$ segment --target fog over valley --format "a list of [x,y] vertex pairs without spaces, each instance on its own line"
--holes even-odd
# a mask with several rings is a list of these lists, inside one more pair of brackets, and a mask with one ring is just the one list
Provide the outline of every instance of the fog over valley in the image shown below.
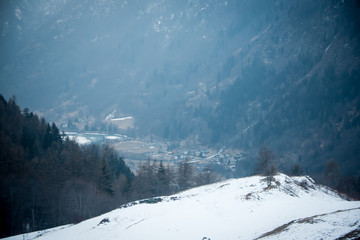
[[[274,175],[277,171],[290,175],[308,175],[318,182],[356,199],[360,196],[360,2],[356,0],[181,0],[177,1],[159,0],[83,0],[79,1],[57,0],[5,0],[0,2],[0,74],[1,114],[0,137],[2,169],[1,177],[3,190],[1,204],[5,206],[1,213],[9,224],[1,236],[24,232],[27,218],[32,230],[72,223],[96,216],[133,200],[171,194],[194,187],[230,178],[246,177],[255,174]],[[76,216],[66,212],[69,206],[58,207],[53,190],[39,190],[51,173],[37,174],[45,169],[57,170],[63,177],[54,174],[53,189],[61,189],[63,202],[76,204],[65,193],[65,189],[76,193],[81,188],[96,205],[108,203],[107,207],[84,206]],[[29,183],[27,195],[42,196],[17,202],[11,197],[13,192],[23,193],[24,182]],[[183,167],[191,164],[191,174],[200,175],[181,188]],[[166,184],[159,187],[158,169],[167,173]],[[258,169],[261,158],[271,159],[270,168]],[[49,210],[62,212],[57,219],[48,216]],[[14,177],[18,179],[17,191],[10,187]],[[27,200],[28,205],[23,210],[14,207]],[[103,198],[94,195],[95,188],[107,196]],[[31,206],[38,205],[37,213],[31,212]],[[70,165],[71,159],[81,159]]]

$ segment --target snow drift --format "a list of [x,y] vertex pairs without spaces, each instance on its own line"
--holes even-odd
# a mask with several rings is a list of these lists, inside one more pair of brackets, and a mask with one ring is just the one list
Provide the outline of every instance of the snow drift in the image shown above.
[[327,187],[318,185],[309,177],[290,177],[279,173],[269,187],[264,177],[255,176],[239,179],[233,179],[214,184],[196,188],[171,196],[146,199],[137,201],[124,205],[113,211],[77,224],[8,238],[12,240],[19,239],[37,239],[41,240],[50,239],[54,240],[71,239],[105,239],[109,240],[114,239],[155,239],[159,240],[178,239],[186,240],[247,239],[333,239],[355,235],[360,227],[360,202],[348,200]]

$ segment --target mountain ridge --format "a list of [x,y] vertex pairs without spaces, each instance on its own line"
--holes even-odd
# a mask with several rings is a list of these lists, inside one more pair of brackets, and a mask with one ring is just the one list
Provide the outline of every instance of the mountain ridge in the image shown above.
[[174,143],[187,142],[213,149],[237,149],[247,153],[246,163],[253,162],[260,147],[265,144],[278,154],[279,166],[283,172],[289,172],[294,165],[299,164],[307,174],[321,176],[326,165],[332,158],[337,162],[342,175],[359,179],[360,173],[359,151],[360,135],[360,33],[360,6],[357,0],[339,1],[313,1],[307,0],[287,1],[247,0],[209,1],[195,0],[173,3],[166,1],[145,0],[116,2],[108,0],[99,2],[90,0],[79,3],[58,0],[50,2],[4,1],[1,13],[1,52],[4,57],[0,61],[0,86],[5,96],[16,95],[21,105],[32,109],[56,124],[63,130],[102,130],[115,129],[105,120],[108,115],[116,110],[115,119],[133,115],[133,122],[124,129],[118,129],[119,133],[140,138],[155,136]]

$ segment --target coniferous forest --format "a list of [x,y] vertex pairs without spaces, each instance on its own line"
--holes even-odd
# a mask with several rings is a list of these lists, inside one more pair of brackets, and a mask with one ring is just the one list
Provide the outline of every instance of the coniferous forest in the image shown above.
[[12,97],[8,102],[0,96],[0,179],[1,186],[0,205],[1,237],[28,231],[46,228],[68,223],[74,223],[99,214],[111,209],[116,205],[123,203],[128,200],[127,192],[134,175],[126,165],[122,157],[119,157],[110,147],[91,145],[81,147],[76,143],[63,136],[55,124],[50,124],[27,109],[21,110]]
[[50,124],[27,109],[21,110],[14,97],[7,101],[0,95],[0,203],[0,237],[38,230],[81,221],[104,213],[132,200],[170,194],[196,186],[207,184],[214,182],[219,178],[208,167],[194,175],[195,168],[187,158],[176,167],[166,165],[161,162],[148,160],[139,165],[136,176],[125,163],[123,157],[119,156],[112,148],[106,145],[89,145],[81,146],[61,133],[54,123]]

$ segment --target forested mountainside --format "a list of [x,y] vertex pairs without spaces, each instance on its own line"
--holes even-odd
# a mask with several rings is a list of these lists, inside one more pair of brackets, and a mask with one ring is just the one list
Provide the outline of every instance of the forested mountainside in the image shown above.
[[[249,156],[254,158],[260,146],[266,144],[278,154],[279,164],[284,171],[299,163],[307,173],[320,174],[328,161],[333,160],[338,164],[341,173],[345,175],[360,175],[359,149],[360,133],[360,7],[359,1],[270,1],[264,2],[248,1],[237,8],[242,20],[235,22],[232,29],[237,29],[231,33],[238,37],[237,47],[217,69],[213,82],[209,83],[203,95],[185,100],[182,107],[178,105],[169,116],[168,126],[157,129],[164,130],[165,136],[174,136],[171,132],[181,138],[196,133],[202,141],[216,145],[220,148],[233,148],[244,149],[249,152]],[[246,34],[248,29],[255,30],[248,35],[248,41],[240,41]]]
[[7,235],[56,226],[80,221],[87,218],[95,216],[112,209],[120,203],[128,202],[129,196],[125,196],[133,179],[134,175],[125,164],[124,160],[115,153],[111,148],[92,145],[82,147],[67,138],[64,139],[55,124],[50,124],[27,109],[21,110],[16,104],[14,99],[6,100],[0,95],[0,189],[0,215],[1,227],[0,236],[3,237]]
[[[360,142],[360,47],[359,42],[360,11],[359,1],[305,1],[297,2],[292,1],[287,3],[275,2],[271,11],[264,11],[263,30],[237,53],[230,56],[222,74],[228,74],[230,85],[218,95],[218,105],[210,107],[211,117],[207,117],[212,141],[244,148],[249,148],[266,143],[286,159],[281,163],[285,168],[298,161],[305,167],[307,172],[315,173],[319,171],[327,160],[334,159],[339,163],[344,174],[359,174],[360,164],[358,160],[360,155],[358,146]],[[210,111],[200,109],[202,114]]]
[[132,200],[170,194],[197,186],[211,183],[219,179],[209,168],[197,171],[187,158],[174,167],[158,162],[148,160],[138,166],[138,170],[135,175],[125,163],[123,158],[107,145],[88,145],[80,146],[60,132],[54,123],[50,124],[26,108],[21,110],[12,97],[7,101],[0,94],[0,237],[48,228],[71,223],[76,223],[109,211]]
[[359,71],[360,55],[359,51],[360,5],[358,0],[340,1],[282,0],[174,1],[137,0],[133,1],[83,1],[79,2],[59,1],[2,1],[1,6],[1,33],[0,86],[5,96],[9,97],[15,94],[22,105],[26,105],[63,128],[90,129],[99,129],[111,113],[115,117],[133,116],[134,124],[120,131],[137,136],[153,134],[172,141],[188,140],[215,148],[231,148],[244,149],[250,158],[255,158],[260,145],[266,144],[276,152],[284,169],[288,169],[299,162],[308,173],[319,174],[330,158],[339,164],[342,174],[359,176],[359,96],[360,90]]

